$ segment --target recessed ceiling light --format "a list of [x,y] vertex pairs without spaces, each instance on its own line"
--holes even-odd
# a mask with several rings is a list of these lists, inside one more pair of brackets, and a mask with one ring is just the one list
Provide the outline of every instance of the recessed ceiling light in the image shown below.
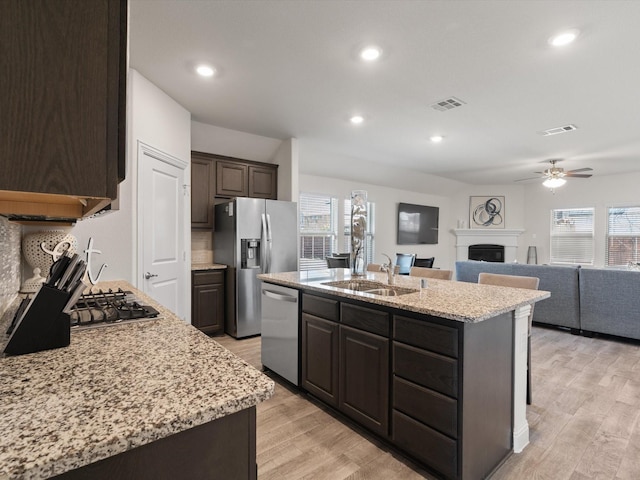
[[363,60],[371,62],[377,60],[381,56],[382,52],[380,48],[376,46],[367,46],[360,51],[360,56]]
[[359,124],[363,123],[364,119],[364,117],[360,115],[355,115],[351,117],[350,120],[352,124]]
[[430,137],[430,141],[433,143],[438,143],[442,141],[443,139],[444,138],[440,135],[434,135]]
[[210,77],[214,75],[215,73],[215,69],[209,65],[201,64],[196,67],[196,72],[200,75],[204,77]]
[[559,47],[567,45],[573,42],[577,38],[579,34],[579,30],[575,29],[571,29],[560,33],[550,38],[549,42],[552,46]]

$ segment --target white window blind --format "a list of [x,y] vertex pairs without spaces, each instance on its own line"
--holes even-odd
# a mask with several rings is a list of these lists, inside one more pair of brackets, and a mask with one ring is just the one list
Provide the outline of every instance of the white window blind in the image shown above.
[[[374,263],[375,253],[375,204],[371,202],[367,202],[367,224],[365,245],[366,253],[366,260],[367,264]],[[344,202],[344,208],[343,225],[344,229],[343,242],[343,252],[351,252],[351,199],[346,199]]]
[[325,257],[337,252],[337,245],[338,217],[337,210],[338,202],[337,198],[324,195],[300,193],[299,199],[300,223],[300,270],[311,270],[327,268]]
[[607,237],[606,254],[606,266],[625,266],[630,263],[637,264],[640,260],[640,206],[633,206],[629,207],[612,207],[608,209]]
[[575,208],[573,209],[556,209],[551,211],[550,248],[550,264],[572,264],[593,265],[594,259],[594,208]]

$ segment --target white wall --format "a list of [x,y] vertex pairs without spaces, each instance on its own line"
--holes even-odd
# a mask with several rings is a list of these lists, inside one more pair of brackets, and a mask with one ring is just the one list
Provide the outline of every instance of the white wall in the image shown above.
[[279,164],[278,173],[278,199],[297,202],[299,193],[299,152],[297,139],[292,138],[282,142],[273,159],[274,163]]
[[195,121],[191,121],[191,150],[233,157],[249,160],[271,163],[283,140],[280,140],[223,128]]
[[[301,174],[300,179],[300,191],[307,193],[317,193],[328,194],[343,199],[350,198],[351,190],[366,190],[368,194],[368,200],[375,203],[376,219],[375,242],[376,247],[375,258],[376,263],[382,263],[384,259],[381,254],[385,253],[393,257],[395,253],[416,253],[419,258],[435,256],[434,266],[445,269],[452,268],[455,258],[451,256],[450,240],[448,230],[451,225],[451,199],[444,196],[417,192],[371,184],[353,180]],[[438,245],[397,245],[396,237],[397,219],[397,206],[399,202],[427,205],[439,207],[440,222],[439,241]]]
[[607,219],[607,208],[614,206],[640,206],[640,196],[638,192],[640,184],[640,172],[626,174],[605,176],[595,176],[588,179],[573,179],[569,178],[566,184],[552,192],[540,184],[530,184],[526,186],[524,193],[524,226],[527,230],[524,235],[526,245],[537,245],[538,263],[549,263],[550,227],[551,209],[591,207],[595,208],[595,267],[604,267],[606,243]]
[[[79,221],[70,231],[78,238],[80,249],[85,250],[89,237],[94,237],[94,246],[103,253],[94,257],[94,262],[107,263],[108,267],[104,272],[102,280],[110,280],[123,279],[138,287],[140,282],[137,273],[137,168],[138,142],[142,142],[190,164],[190,113],[135,70],[128,71],[126,178],[120,185],[119,196],[119,210],[97,218]],[[190,229],[187,221],[185,244],[188,253]],[[185,180],[190,184],[190,169],[185,174]]]
[[[452,195],[452,209],[454,217],[452,224],[456,224],[452,228],[458,225],[458,222],[464,222],[465,228],[470,228],[470,196],[505,196],[504,215],[504,229],[526,229],[525,220],[525,186],[520,184],[512,185],[482,185],[478,186],[465,184]],[[525,231],[518,239],[518,245],[516,253],[516,260],[521,263],[526,263],[527,246],[530,245]],[[452,233],[452,241],[455,245],[456,238]],[[455,248],[453,248],[453,258],[455,258]]]

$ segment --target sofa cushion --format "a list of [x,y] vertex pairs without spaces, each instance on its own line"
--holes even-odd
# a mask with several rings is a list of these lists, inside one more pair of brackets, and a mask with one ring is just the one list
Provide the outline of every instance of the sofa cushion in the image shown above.
[[608,334],[636,339],[640,339],[640,272],[623,270],[607,269],[597,269],[583,268],[580,273],[581,323],[582,330]]

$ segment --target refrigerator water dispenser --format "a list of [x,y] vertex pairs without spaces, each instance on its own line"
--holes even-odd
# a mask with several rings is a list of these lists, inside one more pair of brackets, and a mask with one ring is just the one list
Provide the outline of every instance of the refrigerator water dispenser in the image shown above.
[[260,247],[261,239],[241,239],[241,269],[256,268],[260,268]]

